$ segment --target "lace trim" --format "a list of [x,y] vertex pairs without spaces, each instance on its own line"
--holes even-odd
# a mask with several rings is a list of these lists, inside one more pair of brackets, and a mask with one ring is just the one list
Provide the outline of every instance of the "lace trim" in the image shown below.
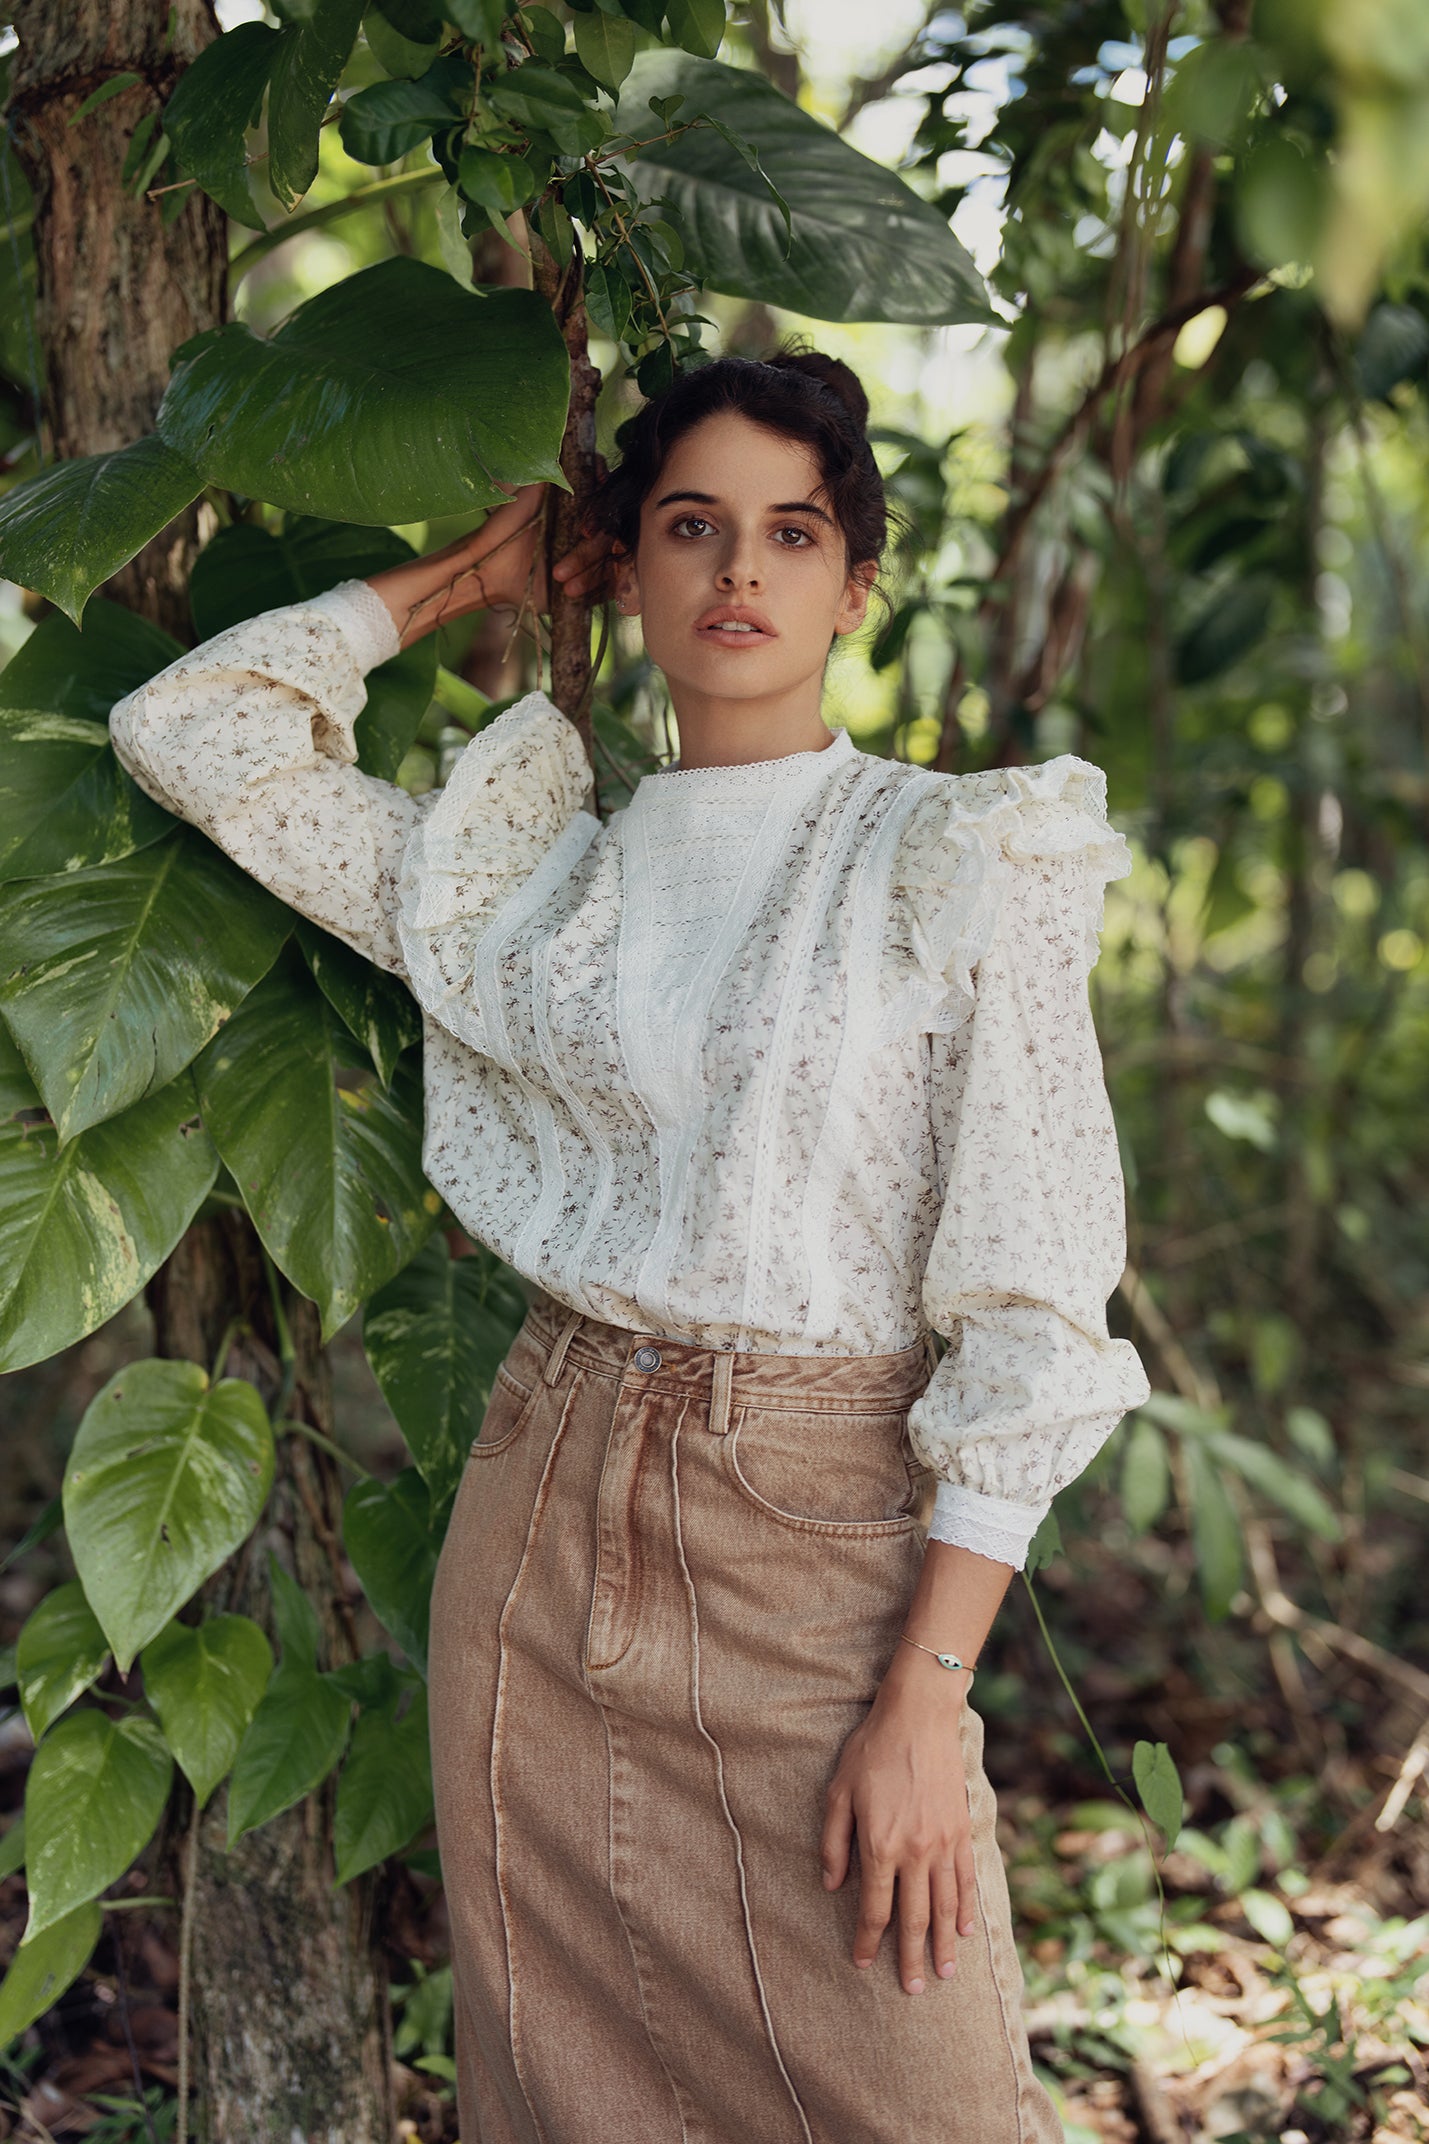
[[400,636],[385,604],[365,579],[348,579],[310,600],[305,607],[322,612],[342,631],[362,675],[400,653]]
[[1050,1505],[1027,1506],[980,1494],[954,1482],[939,1480],[928,1531],[930,1537],[1023,1570],[1030,1544]]
[[[1074,755],[1064,754],[1035,767],[999,770],[999,787],[983,795],[958,793],[943,829],[943,841],[953,847],[954,859],[939,902],[925,921],[913,917],[912,942],[917,968],[885,1005],[875,1039],[885,1044],[912,1028],[950,1034],[965,1022],[974,1003],[974,971],[994,941],[1016,866],[1045,857],[1083,855],[1086,861],[1084,943],[1087,973],[1099,957],[1106,882],[1130,874],[1133,859],[1125,837],[1107,823],[1105,772]],[[969,791],[981,777],[967,778]]]
[[642,790],[658,791],[662,785],[678,782],[680,788],[697,788],[702,792],[730,792],[748,787],[752,776],[762,789],[781,776],[811,772],[809,763],[816,762],[820,772],[846,764],[857,750],[847,730],[834,730],[832,744],[771,758],[722,766],[686,768],[678,764],[643,775],[635,793],[637,797]]

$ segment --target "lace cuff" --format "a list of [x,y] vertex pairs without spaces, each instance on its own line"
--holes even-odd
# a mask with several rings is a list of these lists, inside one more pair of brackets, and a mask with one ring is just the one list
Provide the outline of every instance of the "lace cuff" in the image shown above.
[[400,653],[400,636],[385,604],[365,579],[347,579],[307,602],[306,607],[324,613],[341,630],[362,675]]
[[928,1537],[970,1550],[989,1559],[1010,1564],[1014,1570],[1024,1569],[1029,1545],[1050,1506],[1050,1501],[1031,1506],[983,1495],[961,1485],[944,1480],[938,1483]]

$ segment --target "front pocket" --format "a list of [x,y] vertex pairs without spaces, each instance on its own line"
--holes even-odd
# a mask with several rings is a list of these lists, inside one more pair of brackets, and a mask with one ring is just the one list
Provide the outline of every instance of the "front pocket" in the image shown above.
[[539,1380],[529,1388],[522,1385],[509,1373],[504,1364],[497,1368],[490,1398],[477,1436],[470,1448],[471,1457],[489,1457],[507,1448],[516,1440],[534,1412],[535,1403],[542,1388]]
[[906,1442],[907,1411],[816,1411],[736,1405],[722,1447],[727,1473],[745,1497],[763,1511],[793,1529],[844,1535],[904,1534],[916,1525],[921,1479]]

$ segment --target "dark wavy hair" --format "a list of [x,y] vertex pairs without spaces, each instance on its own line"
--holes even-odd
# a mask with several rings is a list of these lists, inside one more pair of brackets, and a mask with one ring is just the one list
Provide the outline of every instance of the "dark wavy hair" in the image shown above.
[[785,344],[764,360],[728,354],[683,372],[668,389],[650,399],[618,428],[614,439],[622,457],[597,488],[586,517],[590,529],[605,531],[630,553],[636,549],[642,505],[654,487],[667,454],[676,441],[706,417],[732,410],[778,434],[805,443],[814,453],[830,509],[844,537],[849,568],[865,560],[882,560],[889,531],[889,512],[883,481],[867,438],[868,399],[856,374],[844,361],[813,349]]

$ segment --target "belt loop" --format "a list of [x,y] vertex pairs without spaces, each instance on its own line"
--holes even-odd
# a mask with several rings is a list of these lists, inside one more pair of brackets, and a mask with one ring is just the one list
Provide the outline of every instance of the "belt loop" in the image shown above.
[[568,1313],[553,1344],[542,1374],[544,1382],[553,1385],[557,1383],[561,1375],[569,1345],[581,1323],[583,1315],[580,1311],[572,1309]]
[[715,1351],[713,1359],[709,1419],[708,1427],[713,1434],[723,1437],[729,1430],[734,1357],[732,1351]]

